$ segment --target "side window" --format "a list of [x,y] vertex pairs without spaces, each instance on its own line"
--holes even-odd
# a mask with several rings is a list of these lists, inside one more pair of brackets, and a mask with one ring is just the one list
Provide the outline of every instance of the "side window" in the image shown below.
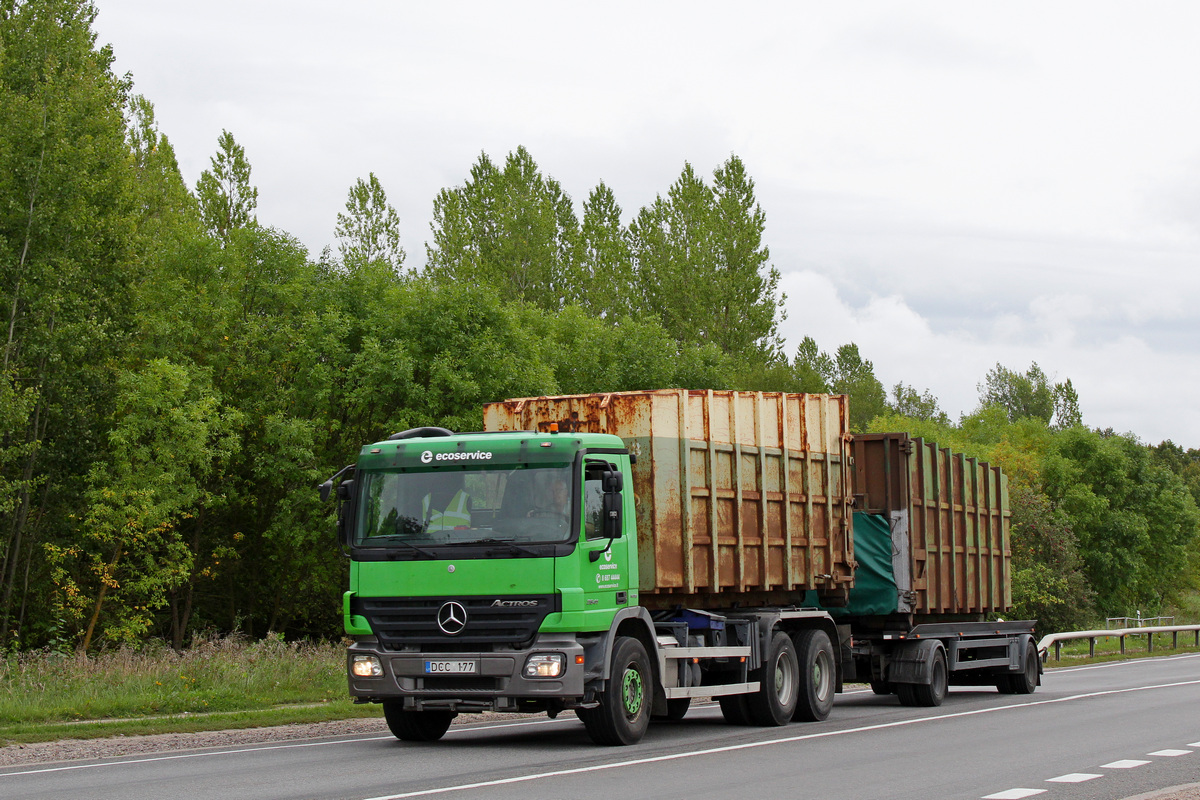
[[586,463],[584,490],[584,528],[586,540],[604,538],[602,521],[603,497],[602,475],[607,466],[606,462],[590,462]]

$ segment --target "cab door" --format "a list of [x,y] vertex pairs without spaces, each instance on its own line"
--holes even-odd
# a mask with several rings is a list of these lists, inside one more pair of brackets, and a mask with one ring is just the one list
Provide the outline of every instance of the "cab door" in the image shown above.
[[633,537],[626,534],[624,520],[618,516],[616,530],[618,536],[610,538],[611,528],[606,524],[609,513],[614,509],[623,509],[623,487],[613,487],[614,477],[619,484],[622,475],[613,464],[601,458],[585,458],[583,502],[584,526],[582,550],[585,558],[580,566],[586,611],[610,611],[628,606],[631,571],[630,541]]

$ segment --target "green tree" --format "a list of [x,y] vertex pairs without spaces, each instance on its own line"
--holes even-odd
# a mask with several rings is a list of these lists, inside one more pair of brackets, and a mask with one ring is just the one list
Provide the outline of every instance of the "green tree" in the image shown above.
[[351,267],[380,262],[397,271],[401,270],[406,254],[400,245],[399,218],[395,209],[388,203],[386,193],[375,174],[371,172],[366,180],[358,179],[349,191],[346,206],[346,211],[337,215],[336,234],[339,240],[339,249],[344,265]]
[[167,604],[167,590],[183,581],[191,567],[191,555],[178,530],[181,519],[193,514],[202,499],[204,478],[232,445],[229,420],[221,415],[219,401],[203,383],[197,384],[185,368],[161,359],[119,376],[118,421],[108,436],[107,459],[94,465],[89,475],[88,506],[79,529],[79,540],[65,548],[49,548],[52,563],[61,569],[72,556],[83,564],[73,577],[62,571],[56,602],[65,614],[87,617],[80,644],[86,652],[100,626],[109,640],[136,641],[150,628],[155,610]]
[[936,421],[945,424],[949,424],[949,418],[940,408],[936,397],[928,390],[920,394],[912,387],[901,382],[893,385],[892,398],[889,405],[892,410],[901,415],[915,419]]
[[1096,593],[1098,609],[1109,615],[1124,615],[1137,610],[1158,611],[1174,598],[1188,572],[1188,558],[1200,531],[1200,516],[1196,504],[1178,476],[1154,462],[1150,450],[1133,439],[1074,427],[1057,433],[1043,466],[1043,482],[1047,496],[1068,515],[1077,538],[1087,580]]
[[639,305],[659,318],[667,331],[682,342],[710,342],[727,354],[742,356],[754,354],[770,357],[777,355],[780,345],[777,330],[784,299],[777,294],[779,272],[769,265],[769,249],[761,242],[766,217],[754,196],[754,186],[739,157],[733,156],[714,172],[714,186],[710,188],[688,162],[668,193],[638,213],[629,229],[634,258]]
[[984,383],[979,385],[980,405],[995,405],[1004,409],[1012,420],[1030,417],[1040,419],[1049,424],[1053,421],[1056,428],[1067,428],[1081,424],[1078,395],[1069,379],[1061,383],[1052,383],[1043,370],[1034,362],[1026,373],[1013,372],[998,363],[988,374]]
[[1018,485],[1011,491],[1012,527],[1011,531],[1013,612],[1017,619],[1037,619],[1040,632],[1047,633],[1085,629],[1093,619],[1092,594],[1082,570],[1083,565],[1069,517],[1043,493],[1031,487]]
[[438,283],[476,283],[490,287],[506,300],[524,300],[549,311],[561,308],[575,292],[575,256],[580,228],[569,197],[554,179],[544,176],[525,147],[509,154],[501,170],[483,153],[463,186],[441,191],[433,203],[433,244],[427,246],[427,274]]
[[232,134],[224,129],[218,140],[218,152],[210,160],[211,167],[202,173],[196,185],[196,190],[201,216],[207,228],[222,240],[228,239],[232,231],[256,223],[254,212],[257,206],[258,189],[250,184],[251,166],[246,157],[244,148],[236,142]]
[[853,432],[864,432],[874,418],[888,411],[887,399],[882,385],[874,374],[872,362],[862,358],[856,344],[850,343],[840,346],[832,357],[820,350],[814,339],[806,336],[799,346],[791,368],[799,391],[849,395],[850,425]]
[[602,182],[592,191],[584,205],[576,269],[570,280],[572,287],[571,296],[581,305],[594,315],[609,319],[628,316],[634,312],[637,303],[633,280],[632,254],[627,231],[621,223],[621,210],[611,189]]
[[140,277],[130,271],[130,245],[134,224],[131,159],[125,140],[126,82],[113,74],[111,50],[97,47],[92,27],[96,11],[92,3],[75,0],[34,0],[0,3],[0,323],[3,327],[0,375],[30,403],[22,431],[8,431],[9,441],[21,454],[4,469],[16,495],[10,510],[0,513],[0,540],[5,571],[0,576],[0,637],[24,636],[27,610],[41,627],[51,624],[35,598],[46,575],[41,544],[69,536],[68,510],[82,505],[80,496],[113,392],[111,359],[131,330],[129,289]]

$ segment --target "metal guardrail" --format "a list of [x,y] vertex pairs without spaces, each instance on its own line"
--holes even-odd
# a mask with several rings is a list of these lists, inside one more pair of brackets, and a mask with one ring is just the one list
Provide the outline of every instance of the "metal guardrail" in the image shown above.
[[1047,659],[1049,646],[1054,645],[1054,661],[1060,661],[1062,642],[1083,639],[1089,639],[1089,657],[1095,655],[1096,640],[1102,638],[1118,638],[1120,646],[1120,651],[1123,655],[1126,651],[1125,638],[1130,637],[1146,636],[1147,644],[1147,652],[1154,652],[1154,633],[1172,633],[1172,649],[1178,649],[1179,632],[1193,632],[1196,646],[1200,648],[1200,625],[1182,625],[1178,626],[1155,626],[1106,630],[1094,630],[1059,633],[1044,636],[1038,643],[1038,650],[1044,663]]
[[1115,617],[1106,619],[1106,624],[1111,627],[1119,625],[1119,627],[1123,628],[1155,626],[1169,626],[1173,624],[1174,620],[1174,616],[1142,617],[1139,612],[1137,617]]

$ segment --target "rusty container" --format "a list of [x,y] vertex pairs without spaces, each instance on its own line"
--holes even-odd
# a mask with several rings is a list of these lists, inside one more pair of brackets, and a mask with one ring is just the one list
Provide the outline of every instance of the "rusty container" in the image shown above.
[[685,605],[713,608],[800,602],[805,590],[815,590],[824,604],[844,605],[854,574],[847,397],[838,395],[669,390],[515,399],[486,405],[484,412],[484,430],[546,430],[555,422],[561,431],[601,432],[619,435],[637,460],[631,470],[637,517],[641,605],[654,609]]
[[888,518],[892,532],[894,573],[900,600],[898,612],[918,615],[975,615],[1011,609],[1011,584],[1010,513],[1007,480],[999,468],[903,433],[855,435],[853,441],[856,509]]

